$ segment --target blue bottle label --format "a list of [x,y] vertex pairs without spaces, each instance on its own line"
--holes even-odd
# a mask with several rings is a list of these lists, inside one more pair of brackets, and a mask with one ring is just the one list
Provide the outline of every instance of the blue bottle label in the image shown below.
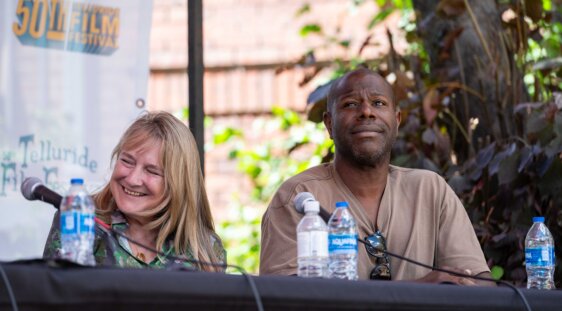
[[94,217],[95,217],[93,213],[81,213],[77,211],[73,210],[71,211],[62,212],[60,216],[61,234],[66,235],[78,234],[93,233],[95,224]]
[[93,213],[80,213],[80,233],[84,234],[85,233],[93,233],[94,231],[94,227],[95,223],[94,218],[95,217]]
[[61,212],[60,216],[61,234],[62,235],[66,235],[77,234],[78,232],[78,219],[76,211],[70,210],[72,211],[69,211]]
[[329,254],[357,254],[357,234],[330,234],[328,238],[329,246]]
[[546,267],[554,265],[554,248],[550,246],[546,247],[528,248],[525,249],[525,258],[526,266],[539,267]]

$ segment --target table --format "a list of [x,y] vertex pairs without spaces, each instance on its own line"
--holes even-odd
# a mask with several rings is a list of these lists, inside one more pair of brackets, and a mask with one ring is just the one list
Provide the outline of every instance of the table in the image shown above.
[[[12,286],[19,310],[156,310],[258,310],[248,280],[242,275],[200,272],[107,268],[65,267],[52,267],[41,261],[1,263]],[[287,276],[253,276],[265,310],[461,310],[497,311],[508,310],[525,310],[522,302],[513,289],[507,288],[472,287],[438,284],[422,284],[407,282],[326,280],[322,279],[305,279]],[[534,311],[562,310],[562,291],[544,291],[520,289]],[[5,284],[0,280],[0,310],[12,310]]]

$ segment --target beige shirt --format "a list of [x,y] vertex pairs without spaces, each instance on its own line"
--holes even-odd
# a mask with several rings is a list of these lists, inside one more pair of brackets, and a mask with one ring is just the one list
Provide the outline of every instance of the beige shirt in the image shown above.
[[[360,240],[374,232],[378,227],[386,238],[388,251],[430,265],[440,267],[446,266],[462,269],[470,269],[474,275],[489,270],[472,225],[462,204],[445,180],[435,173],[425,170],[402,168],[390,165],[385,190],[380,203],[376,228],[359,202],[337,174],[332,163],[327,163],[311,168],[287,180],[276,193],[262,219],[262,233],[260,263],[260,274],[296,275],[297,264],[296,227],[303,216],[294,210],[293,198],[300,192],[311,192],[319,202],[321,206],[329,212],[333,212],[337,201],[347,201],[358,228],[358,233]],[[392,280],[413,280],[425,276],[429,270],[396,258],[391,258]],[[358,242],[358,279],[368,279],[371,270],[375,264],[375,260],[367,253],[363,244]]]

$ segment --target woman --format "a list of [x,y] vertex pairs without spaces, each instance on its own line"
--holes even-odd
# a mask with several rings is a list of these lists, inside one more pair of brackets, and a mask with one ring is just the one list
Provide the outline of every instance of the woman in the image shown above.
[[[223,271],[226,260],[225,253],[220,240],[215,232],[205,188],[195,141],[187,126],[167,112],[149,112],[139,117],[124,133],[112,154],[113,172],[109,182],[104,188],[93,196],[97,209],[96,216],[129,238],[147,247],[143,248],[120,237],[117,241],[96,235],[95,254],[97,264],[113,264],[124,267],[164,267],[172,265],[194,266],[203,271]],[[44,250],[44,257],[54,257],[60,250],[60,237],[57,214]],[[184,262],[167,259],[171,255],[188,259]],[[152,251],[159,250],[160,255]],[[195,262],[212,263],[203,264]]]

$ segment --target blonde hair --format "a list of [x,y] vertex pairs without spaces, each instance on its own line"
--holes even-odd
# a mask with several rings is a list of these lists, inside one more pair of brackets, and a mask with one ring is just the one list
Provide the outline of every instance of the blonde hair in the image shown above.
[[[160,156],[164,172],[165,188],[165,193],[163,202],[148,213],[152,220],[145,227],[150,230],[158,230],[156,242],[157,249],[161,250],[167,238],[172,237],[177,255],[182,256],[190,253],[198,261],[220,264],[220,259],[213,247],[214,242],[221,243],[215,231],[200,165],[198,150],[193,136],[187,126],[171,114],[166,112],[149,112],[139,117],[125,132],[112,153],[112,164],[123,150],[138,145],[152,139],[161,144]],[[94,195],[99,217],[109,223],[112,213],[118,208],[108,185]],[[206,265],[198,265],[201,270],[208,271],[221,271],[221,267]]]

